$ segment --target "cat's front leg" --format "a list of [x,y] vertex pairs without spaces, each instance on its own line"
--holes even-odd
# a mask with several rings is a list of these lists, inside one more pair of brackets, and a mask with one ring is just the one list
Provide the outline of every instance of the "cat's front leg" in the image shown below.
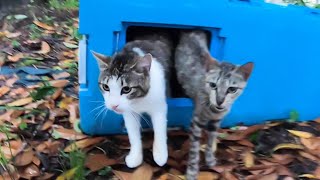
[[202,129],[198,126],[200,125],[198,117],[194,117],[192,121],[191,127],[190,130],[190,143],[189,156],[186,174],[186,179],[189,180],[196,180],[199,172],[200,151],[200,141]]
[[206,165],[210,167],[214,166],[216,163],[215,153],[217,144],[217,132],[219,125],[219,121],[212,120],[208,122],[206,129],[208,135],[208,139],[207,144],[205,151],[205,157]]
[[153,151],[153,155],[154,161],[160,166],[164,166],[162,165],[166,164],[168,157],[167,138],[167,107],[165,107],[160,110],[158,108],[157,112],[153,112],[151,115],[153,125],[154,133]]
[[131,145],[129,154],[126,156],[125,161],[127,166],[131,168],[133,168],[139,166],[142,162],[143,158],[142,145],[141,139],[140,124],[139,118],[136,118],[133,113],[124,113],[123,115],[126,128],[128,133],[130,144]]

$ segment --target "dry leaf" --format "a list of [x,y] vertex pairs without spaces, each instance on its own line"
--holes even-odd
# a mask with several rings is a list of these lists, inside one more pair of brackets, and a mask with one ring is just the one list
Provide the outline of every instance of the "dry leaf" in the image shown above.
[[71,77],[69,76],[71,75],[67,72],[63,72],[56,74],[52,74],[53,78],[57,80],[60,79]]
[[319,150],[320,148],[320,138],[316,137],[317,138],[302,138],[300,139],[302,144],[306,147],[311,150]]
[[13,162],[15,166],[24,166],[29,164],[32,163],[33,157],[34,157],[34,153],[32,149],[30,148],[26,149],[28,150],[23,151],[20,153],[15,157]]
[[43,54],[48,54],[51,50],[50,46],[47,42],[43,41],[41,43],[41,50],[40,51],[36,51],[36,53]]
[[226,179],[224,180],[237,180],[239,179],[235,177],[231,172],[226,171],[223,173],[223,177]]
[[301,178],[307,178],[312,179],[316,179],[316,177],[314,175],[310,174],[303,174],[298,176]]
[[313,161],[317,161],[315,162],[320,161],[319,158],[318,158],[315,156],[307,152],[301,151],[299,151],[299,154],[303,157],[304,157]]
[[11,78],[7,80],[6,81],[6,86],[11,87],[12,87],[14,83],[19,79],[15,76],[16,77]]
[[272,174],[267,175],[260,178],[258,179],[261,180],[277,180],[278,176],[276,173],[272,173]]
[[151,180],[153,175],[153,168],[149,165],[145,163],[142,165],[134,171],[131,177],[132,180],[142,180],[140,179],[147,180]]
[[308,132],[301,131],[291,130],[287,130],[287,131],[296,136],[303,138],[309,138],[313,137],[313,134],[312,134]]
[[58,88],[54,93],[51,98],[52,100],[56,100],[59,96],[60,97],[63,91],[62,88]]
[[0,86],[0,97],[4,95],[10,91],[10,88],[6,86],[2,86],[1,88]]
[[7,38],[11,39],[12,38],[16,38],[20,36],[21,36],[22,33],[20,32],[16,32],[14,33],[8,32],[6,35]]
[[70,152],[77,148],[82,149],[98,143],[105,139],[106,138],[101,137],[98,137],[94,138],[90,138],[82,140],[77,141],[67,146],[64,150],[66,152]]
[[66,86],[69,82],[69,80],[51,80],[53,81],[49,81],[50,85],[57,88],[62,88]]
[[56,180],[69,180],[73,179],[74,176],[78,168],[79,167],[74,167],[76,168],[73,168],[69,170],[62,174],[63,175],[58,176]]
[[33,99],[30,97],[22,99],[20,99],[15,101],[8,104],[6,105],[11,106],[21,106],[31,103]]
[[217,173],[209,172],[200,172],[198,176],[198,180],[215,180],[219,179],[219,175]]
[[86,138],[87,136],[83,134],[78,133],[72,129],[67,129],[60,126],[61,127],[54,128],[54,133],[58,134],[60,138],[70,140],[78,140]]
[[69,119],[70,123],[74,124],[75,123],[77,119],[77,116],[79,113],[78,114],[79,110],[79,103],[77,102],[75,103],[73,103],[68,105],[68,109],[67,109],[69,112]]
[[40,159],[36,156],[33,156],[33,160],[32,161],[35,165],[39,166],[41,163]]
[[121,180],[131,180],[132,173],[125,172],[114,170],[111,171],[115,174],[115,176]]
[[53,31],[54,31],[54,27],[48,25],[39,21],[33,21],[33,23],[42,28],[46,30]]
[[74,101],[74,99],[69,97],[65,98],[60,102],[58,106],[60,107],[58,108],[64,109],[68,109],[70,104]]
[[314,172],[314,174],[316,177],[316,178],[320,179],[320,166],[318,166]]
[[118,161],[117,160],[108,158],[105,154],[92,154],[87,156],[85,166],[87,167],[93,172],[97,171],[107,166],[113,165],[118,163]]
[[246,151],[244,155],[243,162],[244,160],[245,167],[249,168],[253,166],[254,166],[254,156],[250,151]]
[[36,165],[32,164],[29,165],[23,169],[21,173],[19,174],[23,177],[27,179],[29,179],[31,177],[35,177],[40,175],[40,171],[38,167]]
[[7,57],[9,61],[13,62],[17,62],[18,61],[25,56],[21,53],[18,53],[12,56],[8,55],[10,56]]
[[285,144],[280,144],[273,148],[273,151],[276,151],[282,149],[304,149],[303,146],[297,144],[287,143],[283,143]]

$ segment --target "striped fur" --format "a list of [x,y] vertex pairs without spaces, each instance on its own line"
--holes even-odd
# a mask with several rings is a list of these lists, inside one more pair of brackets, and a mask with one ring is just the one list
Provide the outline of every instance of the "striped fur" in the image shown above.
[[190,130],[190,149],[186,177],[189,180],[197,179],[198,171],[199,173],[200,147],[200,141],[202,130],[205,130],[208,135],[208,139],[205,151],[205,157],[206,165],[211,167],[216,164],[216,159],[214,155],[216,148],[212,146],[216,144],[217,132],[221,120],[230,110],[233,103],[242,92],[246,85],[253,67],[253,63],[248,63],[244,65],[240,66],[225,62],[220,63],[211,57],[207,46],[208,38],[204,32],[200,31],[192,31],[190,32],[182,33],[175,55],[175,66],[179,82],[182,86],[186,94],[192,98],[194,102],[195,108]]

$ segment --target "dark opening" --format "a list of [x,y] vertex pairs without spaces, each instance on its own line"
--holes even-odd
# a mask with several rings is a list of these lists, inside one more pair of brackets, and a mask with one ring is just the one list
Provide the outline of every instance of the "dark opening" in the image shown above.
[[[168,28],[153,27],[139,26],[131,26],[127,28],[126,35],[126,42],[128,42],[143,38],[144,39],[149,36],[158,35],[165,35],[169,37],[172,40],[173,44],[172,58],[171,60],[173,61],[172,66],[170,70],[171,73],[169,78],[170,88],[169,93],[171,98],[187,97],[177,79],[175,67],[174,69],[174,57],[175,49],[179,41],[179,36],[181,31],[187,31],[191,29]],[[209,39],[208,46],[210,49],[211,36],[212,38],[210,31],[206,31],[208,35]]]

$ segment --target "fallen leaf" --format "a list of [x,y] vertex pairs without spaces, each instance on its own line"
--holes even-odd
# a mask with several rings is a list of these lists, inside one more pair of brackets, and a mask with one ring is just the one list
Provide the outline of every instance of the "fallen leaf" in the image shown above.
[[142,165],[134,171],[131,177],[132,180],[142,180],[140,179],[147,180],[151,180],[153,175],[153,170],[151,166],[145,163]]
[[90,154],[92,155],[88,155],[86,159],[85,166],[87,167],[93,172],[97,171],[107,166],[110,166],[118,163],[118,161],[117,160],[108,158],[105,154]]
[[66,109],[69,111],[69,119],[70,123],[74,124],[77,119],[77,115],[80,113],[78,113],[79,109],[79,103],[77,102],[75,103],[69,104],[68,107],[70,108]]
[[312,134],[308,132],[301,131],[291,130],[287,130],[287,131],[296,136],[303,138],[309,138],[313,137],[313,134]]
[[14,78],[9,78],[11,79],[6,80],[6,86],[10,87],[14,86],[12,85],[19,79],[16,77],[12,77]]
[[50,46],[47,42],[43,41],[41,43],[41,50],[37,51],[36,52],[36,53],[43,54],[48,54],[51,50]]
[[13,33],[8,32],[6,35],[7,38],[11,39],[12,38],[16,38],[20,36],[21,34],[21,32],[17,32]]
[[303,146],[297,144],[285,143],[284,144],[280,144],[273,148],[273,151],[276,151],[282,149],[304,149]]
[[30,97],[26,98],[25,98],[17,100],[6,105],[9,106],[21,106],[31,103],[33,99]]
[[113,170],[112,171],[115,175],[115,176],[121,180],[131,180],[132,173],[125,172],[121,171]]
[[73,150],[78,148],[81,149],[85,148],[100,142],[101,141],[105,139],[106,138],[101,137],[98,137],[94,138],[90,138],[82,140],[77,141],[67,146],[64,150],[65,152],[69,152],[73,151]]
[[10,88],[6,86],[2,86],[1,88],[0,86],[0,97],[4,95],[10,91]]
[[63,43],[67,48],[74,49],[78,48],[78,45],[67,42],[63,42]]
[[62,88],[57,88],[59,89],[55,89],[57,90],[53,93],[55,94],[52,94],[51,99],[55,100],[59,97],[60,97],[63,91]]
[[223,177],[226,179],[224,180],[237,180],[239,179],[235,177],[231,172],[226,171],[223,173]]
[[22,20],[27,18],[29,17],[23,14],[16,14],[18,15],[14,15],[14,18],[17,20]]
[[249,168],[250,167],[254,166],[254,156],[250,151],[246,151],[244,155],[243,162],[244,160],[245,167]]
[[31,148],[27,148],[29,149],[23,151],[17,155],[14,159],[13,164],[16,166],[24,166],[29,164],[32,163],[33,157],[34,157],[34,153],[32,149]]
[[31,178],[32,177],[36,177],[40,175],[40,171],[38,167],[36,165],[32,164],[29,165],[23,169],[21,173],[20,172],[21,177],[23,177],[27,179]]
[[78,140],[83,139],[87,137],[86,135],[75,132],[73,129],[68,129],[61,127],[57,127],[59,128],[54,128],[53,131],[55,131],[51,134],[55,134],[59,136],[59,137],[55,138],[57,139],[62,138],[62,139],[73,140]]
[[21,53],[18,53],[12,56],[8,55],[10,56],[7,57],[9,61],[14,62],[16,62],[23,58],[25,56]]
[[63,72],[56,74],[52,74],[53,78],[56,80],[70,77],[70,74],[67,72]]
[[306,147],[311,150],[316,150],[320,149],[320,138],[316,137],[318,138],[301,138],[300,140],[302,144]]
[[315,162],[320,161],[319,158],[318,158],[315,156],[307,152],[301,151],[299,151],[299,154],[303,157],[304,157],[313,161],[317,161]]
[[74,99],[69,97],[65,98],[57,105],[62,109],[68,109],[70,104],[74,101]]
[[272,173],[272,174],[267,175],[260,178],[258,179],[261,180],[277,180],[278,176],[276,173]]
[[44,173],[44,175],[34,178],[37,180],[46,180],[50,179],[55,175],[52,173]]
[[38,157],[34,156],[33,155],[33,160],[32,161],[35,165],[39,166],[41,163],[40,159]]
[[320,166],[318,166],[314,172],[314,174],[316,177],[316,178],[320,179]]
[[61,88],[66,86],[69,82],[69,80],[51,80],[53,81],[49,81],[49,82],[52,87]]
[[52,127],[52,126],[54,122],[53,120],[47,120],[43,125],[41,129],[43,131],[45,131]]
[[198,176],[198,180],[215,180],[219,179],[219,175],[217,173],[209,172],[200,172]]
[[74,167],[76,168],[73,168],[69,170],[62,174],[63,175],[58,176],[56,180],[71,180],[73,179],[76,172],[78,168],[79,167]]
[[54,27],[48,25],[39,21],[33,21],[34,24],[46,30],[53,31],[54,31]]
[[298,176],[301,178],[307,178],[312,179],[316,179],[316,177],[314,175],[310,174],[303,174]]

